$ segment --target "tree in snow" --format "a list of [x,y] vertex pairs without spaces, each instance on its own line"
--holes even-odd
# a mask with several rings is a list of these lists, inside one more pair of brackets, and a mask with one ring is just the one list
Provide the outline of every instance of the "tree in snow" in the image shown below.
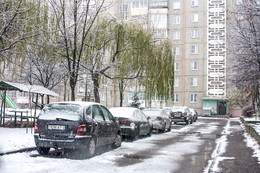
[[5,0],[0,2],[0,75],[3,75],[5,70],[8,65],[12,66],[16,68],[13,63],[18,59],[20,59],[25,44],[28,39],[40,34],[39,30],[34,29],[35,25],[32,23],[35,21],[33,17],[35,13],[37,5],[40,3],[36,0],[35,1],[27,0]]
[[89,0],[75,0],[71,1],[61,0],[60,1],[54,0],[49,0],[50,8],[52,16],[55,18],[55,23],[52,25],[56,25],[58,30],[59,36],[59,40],[56,46],[60,49],[59,53],[61,58],[66,61],[66,66],[69,72],[69,82],[71,90],[71,100],[75,100],[75,93],[76,85],[78,81],[79,72],[81,67],[81,63],[83,58],[86,47],[86,40],[91,29],[93,27],[98,15],[103,9],[103,7],[105,0],[95,0],[97,1]]
[[240,90],[247,94],[247,96],[251,98],[253,103],[257,104],[259,109],[259,95],[260,73],[260,7],[257,1],[253,1],[243,0],[240,4],[236,6],[235,10],[230,11],[230,15],[229,21],[230,31],[228,36],[229,38],[229,46],[228,50],[231,52],[232,56],[233,67],[235,72],[235,77],[233,81]]

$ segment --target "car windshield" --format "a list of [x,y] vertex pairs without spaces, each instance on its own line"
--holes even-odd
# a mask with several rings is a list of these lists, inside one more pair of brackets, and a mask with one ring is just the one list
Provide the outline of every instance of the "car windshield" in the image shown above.
[[67,103],[58,103],[56,104],[50,104],[45,107],[42,111],[39,116],[40,119],[52,120],[61,119],[70,120],[74,121],[79,120],[80,116],[80,114],[81,110],[82,110],[80,105]]

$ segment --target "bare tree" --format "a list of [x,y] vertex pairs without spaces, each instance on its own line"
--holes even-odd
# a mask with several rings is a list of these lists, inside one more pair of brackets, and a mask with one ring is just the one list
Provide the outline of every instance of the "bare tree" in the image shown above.
[[[10,58],[14,53],[12,55],[11,48],[13,52],[13,48],[19,44],[24,44],[24,41],[35,36],[39,34],[38,30],[32,30],[33,25],[31,25],[32,13],[33,15],[36,6],[38,5],[39,1],[35,0],[35,1],[29,3],[28,1],[20,0],[5,0],[0,2],[0,64],[3,63],[10,62]],[[0,73],[2,72],[4,71],[0,71]],[[1,66],[4,67],[4,65]],[[2,70],[4,70],[3,67]]]
[[69,82],[71,90],[71,100],[75,100],[75,90],[78,79],[80,67],[81,62],[84,55],[85,43],[87,37],[96,20],[98,15],[102,11],[105,0],[98,0],[94,1],[90,0],[76,0],[70,1],[62,0],[56,1],[58,0],[49,0],[51,7],[52,12],[51,12],[54,16],[56,20],[56,24],[58,27],[60,39],[59,38],[58,46],[62,51],[60,52],[62,57],[65,58],[67,66],[69,73]]
[[234,70],[235,68],[236,73],[234,81],[239,88],[240,89],[247,93],[248,96],[252,98],[252,101],[257,103],[259,108],[259,95],[260,73],[260,11],[259,4],[255,1],[243,0],[241,4],[237,6],[236,10],[229,12],[231,13],[229,26],[231,26],[229,38],[230,43],[229,50],[231,51],[234,64],[233,65]]

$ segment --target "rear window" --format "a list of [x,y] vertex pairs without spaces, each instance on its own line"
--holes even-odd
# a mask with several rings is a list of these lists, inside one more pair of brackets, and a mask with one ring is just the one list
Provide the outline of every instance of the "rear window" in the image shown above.
[[79,120],[82,110],[81,106],[76,104],[70,104],[64,103],[66,104],[58,103],[56,104],[52,104],[48,105],[45,107],[44,108],[39,116],[40,119],[43,119],[54,120],[58,118],[68,120]]

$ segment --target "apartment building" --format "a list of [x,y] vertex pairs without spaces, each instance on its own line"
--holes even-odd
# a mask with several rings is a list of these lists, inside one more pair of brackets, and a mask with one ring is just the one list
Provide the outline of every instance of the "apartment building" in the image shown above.
[[[125,20],[131,20],[144,21],[144,27],[150,28],[153,32],[155,37],[160,39],[167,38],[171,40],[173,45],[173,51],[175,55],[175,72],[174,99],[166,102],[166,106],[170,106],[174,105],[181,106],[186,106],[194,108],[202,115],[203,108],[208,107],[212,108],[212,113],[225,115],[230,113],[228,102],[228,98],[230,93],[226,91],[233,91],[236,89],[231,82],[227,85],[228,67],[230,62],[228,59],[226,47],[227,47],[227,12],[230,5],[237,5],[242,2],[238,0],[233,0],[229,2],[225,0],[140,0],[117,0],[117,9],[121,9],[121,13],[117,14],[123,14]],[[229,86],[232,90],[228,89]]]

